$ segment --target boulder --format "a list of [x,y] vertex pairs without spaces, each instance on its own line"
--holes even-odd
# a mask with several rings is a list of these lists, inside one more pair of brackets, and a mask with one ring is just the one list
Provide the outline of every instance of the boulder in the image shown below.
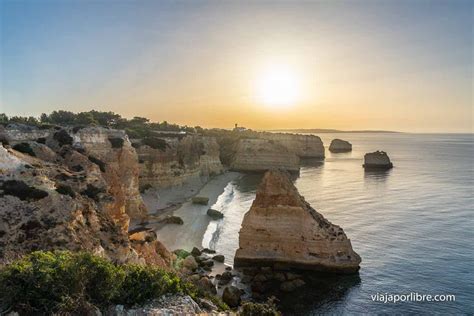
[[184,223],[181,217],[177,216],[169,215],[159,221],[159,223],[166,224],[172,224],[183,225]]
[[339,139],[333,139],[329,147],[329,151],[336,153],[348,152],[352,151],[352,144],[347,141]]
[[215,295],[217,294],[217,291],[215,286],[209,278],[204,276],[200,278],[196,285],[203,291],[210,294]]
[[358,271],[361,259],[357,253],[353,251],[351,243],[341,227],[334,225],[313,209],[298,192],[286,172],[271,170],[266,173],[257,191],[256,197],[249,211],[245,214],[239,234],[239,245],[234,260],[234,267],[248,267],[269,266],[277,269],[284,268],[290,268],[341,273],[352,273]]
[[215,220],[221,219],[225,216],[221,212],[211,208],[209,210],[208,208],[207,215],[210,217]]
[[225,259],[224,255],[216,255],[212,257],[212,259],[218,262],[219,262],[223,263]]
[[201,255],[201,251],[196,247],[193,247],[192,251],[191,252],[192,255],[196,257]]
[[202,251],[202,253],[213,254],[217,253],[215,252],[217,251],[208,248],[204,248]]
[[382,151],[378,151],[374,152],[365,154],[363,167],[367,170],[387,170],[393,168],[393,165],[390,160],[386,152]]
[[194,204],[207,205],[209,201],[209,199],[208,197],[196,196],[192,198],[192,203]]
[[230,271],[226,271],[220,276],[219,280],[219,284],[222,285],[228,284],[232,279],[233,277],[232,273]]
[[224,289],[222,299],[229,307],[238,307],[241,301],[241,296],[242,294],[240,290],[236,287],[232,286],[229,286]]
[[198,268],[198,264],[194,258],[193,256],[187,256],[183,261],[183,267],[191,271],[193,271],[197,269]]

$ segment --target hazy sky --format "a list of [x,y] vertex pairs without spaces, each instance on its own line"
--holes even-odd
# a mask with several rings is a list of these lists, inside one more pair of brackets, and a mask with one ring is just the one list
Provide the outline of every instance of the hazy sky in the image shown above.
[[[1,35],[0,94],[0,111],[12,115],[37,115],[59,109],[82,111],[93,109],[114,111],[128,117],[145,116],[155,120],[210,127],[232,127],[234,123],[257,129],[270,128],[308,128],[381,129],[424,132],[471,132],[473,128],[473,1],[303,1],[94,1],[80,1],[0,0]],[[287,69],[288,79],[297,91],[294,101],[282,107],[265,104],[260,91],[263,86],[272,89],[270,75],[274,69]],[[274,91],[277,100],[287,87]]]

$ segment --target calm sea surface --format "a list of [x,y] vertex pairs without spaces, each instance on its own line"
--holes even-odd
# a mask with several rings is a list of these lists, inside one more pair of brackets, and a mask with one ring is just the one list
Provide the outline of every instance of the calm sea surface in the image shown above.
[[[282,307],[286,314],[310,315],[325,314],[474,314],[474,308],[474,191],[474,135],[446,134],[351,134],[320,134],[326,148],[334,137],[350,141],[353,145],[353,152],[344,154],[332,154],[326,150],[326,158],[323,164],[310,164],[303,167],[295,183],[299,191],[314,208],[332,222],[342,227],[352,242],[353,248],[363,258],[359,275],[343,277],[317,278],[306,288],[283,299]],[[234,254],[238,244],[238,234],[244,213],[248,210],[255,196],[256,187],[260,179],[258,175],[247,175],[229,184],[214,206],[225,214],[224,220],[210,222],[202,245],[210,246],[226,256],[227,263],[232,264]],[[423,294],[456,294],[456,302],[413,302],[389,303],[373,302],[370,295],[383,294],[408,294],[412,292]],[[386,150],[395,166],[389,172],[367,173],[361,166],[364,153],[377,150]]]

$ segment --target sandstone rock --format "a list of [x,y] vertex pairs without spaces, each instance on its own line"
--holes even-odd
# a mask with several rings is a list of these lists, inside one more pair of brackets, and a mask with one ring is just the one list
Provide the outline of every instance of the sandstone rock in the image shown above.
[[201,180],[206,181],[211,176],[219,174],[223,172],[223,167],[219,158],[219,146],[215,138],[196,135],[179,135],[176,137],[159,137],[165,144],[164,148],[154,148],[148,145],[142,144],[143,140],[133,139],[140,163],[140,183],[142,186],[149,185],[150,187],[161,188],[181,185],[196,180]]
[[294,268],[335,272],[357,272],[361,260],[358,254],[353,251],[350,241],[340,227],[332,224],[310,206],[298,192],[284,172],[272,170],[266,173],[258,188],[256,197],[249,211],[245,214],[239,236],[239,249],[235,252],[234,267],[257,266],[272,266],[278,268]]
[[[167,267],[171,264],[171,255],[157,239],[130,240],[128,234],[130,215],[139,217],[147,213],[138,190],[138,165],[136,153],[123,131],[118,131],[100,128],[85,128],[75,133],[70,129],[55,130],[15,129],[6,129],[2,131],[12,144],[28,142],[35,155],[26,154],[10,149],[0,148],[0,180],[15,181],[21,181],[21,185],[12,186],[6,181],[8,194],[0,195],[0,225],[2,250],[0,254],[0,261],[7,262],[33,250],[69,249],[73,251],[86,250],[118,262],[149,263]],[[112,135],[122,135],[124,140],[122,148],[112,148],[108,138]],[[105,164],[102,169],[91,157]],[[37,192],[46,192],[40,200]],[[26,198],[22,200],[20,192],[26,193]]]
[[312,158],[323,159],[325,156],[325,151],[323,143],[319,137],[315,135],[292,134],[290,133],[261,133],[259,138],[275,141],[281,144],[287,148],[291,152],[295,154],[300,158]]
[[234,150],[235,152],[230,167],[232,170],[239,171],[245,171],[260,172],[275,168],[283,169],[292,172],[298,172],[300,159],[296,154],[277,141],[257,138],[258,139],[240,139],[237,144]]
[[365,154],[364,159],[364,163],[363,167],[367,170],[387,170],[392,168],[393,166],[387,154],[383,151],[375,151],[377,152],[369,153]]
[[348,152],[352,151],[352,144],[347,141],[339,139],[333,139],[329,147],[329,151],[336,153]]
[[215,210],[211,208],[209,210],[208,208],[207,215],[210,217],[215,220],[220,219],[221,219],[225,216],[219,211]]
[[241,296],[242,294],[240,290],[236,287],[232,286],[229,286],[224,289],[222,297],[223,301],[230,307],[238,307],[241,301]]
[[196,196],[192,198],[192,203],[195,204],[207,205],[208,204],[209,198],[208,197]]

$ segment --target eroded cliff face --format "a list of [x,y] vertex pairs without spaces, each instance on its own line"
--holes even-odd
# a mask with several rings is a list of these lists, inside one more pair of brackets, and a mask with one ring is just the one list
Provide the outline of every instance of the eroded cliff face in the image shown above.
[[245,215],[239,235],[239,248],[236,252],[234,263],[236,267],[249,266],[271,266],[275,268],[291,268],[348,273],[358,271],[361,260],[358,254],[353,251],[350,241],[347,237],[342,228],[331,223],[311,207],[298,192],[285,173],[280,171],[268,171],[259,186],[256,197],[250,209]]
[[323,159],[325,156],[325,151],[323,143],[319,136],[311,135],[295,134],[285,133],[261,133],[260,137],[264,139],[276,141],[286,147],[291,152],[295,154],[300,158],[312,158]]
[[278,141],[256,138],[254,139],[240,139],[235,148],[235,153],[231,162],[230,169],[237,171],[254,171],[259,172],[274,168],[279,168],[294,172],[298,172],[300,159],[297,155],[279,142]]
[[313,135],[290,134],[278,133],[259,133],[253,138],[240,138],[233,147],[230,160],[230,168],[239,171],[253,171],[260,172],[275,168],[284,169],[291,172],[299,171],[300,164],[300,160],[309,158],[316,159],[323,159],[325,156],[324,146],[320,138]]
[[171,256],[156,238],[148,236],[146,240],[129,240],[128,231],[130,219],[129,214],[140,218],[147,213],[138,191],[138,162],[136,154],[127,137],[123,132],[99,128],[86,128],[75,131],[68,129],[35,130],[8,128],[3,131],[2,137],[10,144],[11,148],[0,147],[0,240],[1,246],[0,260],[6,261],[37,249],[54,249],[87,250],[119,262],[153,263],[165,266],[169,266]]
[[162,137],[156,138],[156,145],[151,144],[147,145],[138,140],[133,142],[138,154],[140,164],[140,174],[139,181],[142,188],[150,187],[161,188],[176,186],[193,181],[197,181],[206,182],[211,176],[223,173],[223,167],[219,158],[219,146],[214,137],[205,137],[197,135],[189,135],[182,137]]

